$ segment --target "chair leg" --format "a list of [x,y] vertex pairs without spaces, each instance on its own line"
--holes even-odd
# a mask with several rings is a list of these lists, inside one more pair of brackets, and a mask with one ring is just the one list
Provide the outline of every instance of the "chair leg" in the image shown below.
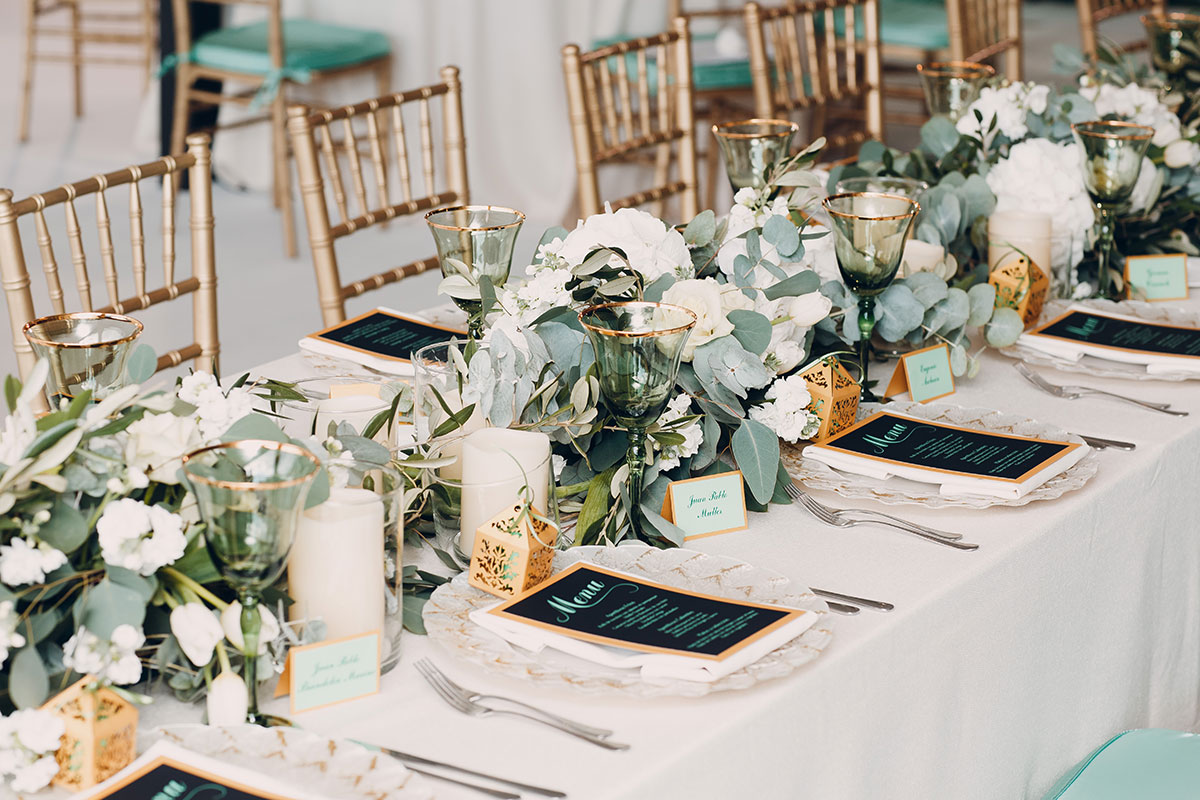
[[30,109],[32,98],[32,84],[34,64],[36,0],[27,0],[26,7],[26,50],[23,68],[21,106],[20,104],[18,140],[23,142],[28,140],[30,117]]
[[285,253],[288,258],[296,258],[297,248],[290,187],[290,164],[286,128],[286,101],[283,87],[281,85],[272,103],[273,174],[273,180],[277,206],[282,210]]
[[78,0],[72,0],[70,7],[71,22],[70,27],[72,33],[74,112],[76,117],[83,117],[82,64],[83,49],[80,34],[80,14]]

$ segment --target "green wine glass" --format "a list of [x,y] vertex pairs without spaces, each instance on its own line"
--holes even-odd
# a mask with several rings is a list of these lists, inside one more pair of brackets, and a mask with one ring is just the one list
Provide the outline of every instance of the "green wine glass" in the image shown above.
[[720,147],[727,175],[734,192],[746,187],[760,189],[766,185],[765,170],[772,164],[788,156],[791,151],[793,138],[799,129],[798,124],[788,120],[766,119],[749,119],[712,125],[712,131]]
[[618,423],[627,430],[628,497],[631,502],[630,525],[640,538],[642,531],[639,513],[646,454],[645,443],[647,429],[659,419],[672,395],[684,346],[697,319],[693,312],[684,307],[650,302],[618,302],[591,306],[580,311],[578,317],[588,334],[594,350],[601,393],[606,405]]
[[989,65],[967,61],[949,61],[918,64],[917,69],[930,116],[943,116],[955,123],[964,115],[967,109],[978,97],[982,89],[995,75],[995,69]]
[[1189,71],[1193,72],[1200,67],[1200,14],[1175,12],[1166,14],[1158,13],[1143,15],[1141,20],[1146,30],[1153,64],[1167,76],[1170,90],[1183,92],[1186,100],[1195,103],[1194,97],[1188,98],[1197,88],[1198,81],[1189,77]]
[[875,325],[875,298],[892,283],[899,267],[909,229],[921,206],[916,200],[898,195],[867,192],[832,194],[822,202],[830,217],[838,265],[845,285],[859,297],[858,325],[860,336],[858,346],[861,374],[861,401],[874,402],[878,398],[869,390],[867,378],[871,336]]
[[1112,276],[1115,247],[1114,231],[1117,213],[1128,200],[1136,184],[1142,162],[1154,134],[1154,128],[1121,121],[1098,120],[1072,124],[1072,131],[1080,149],[1085,186],[1098,211],[1096,227],[1097,277],[1096,296],[1118,301],[1122,294]]
[[[424,215],[435,241],[442,275],[448,277],[464,270],[476,281],[486,276],[497,290],[508,279],[515,242],[526,215],[514,209],[487,205],[467,205],[433,210]],[[453,297],[454,303],[469,315],[469,336],[477,341],[482,338],[484,331],[482,300]]]
[[182,459],[183,476],[196,499],[205,528],[205,542],[213,564],[236,593],[241,606],[240,624],[243,636],[243,673],[249,696],[246,723],[267,726],[290,725],[288,719],[260,713],[257,701],[257,665],[261,624],[260,593],[279,579],[286,564],[300,516],[313,481],[322,465],[314,455],[297,445],[261,440],[240,440],[203,448],[190,453]]
[[22,332],[37,358],[47,360],[49,367],[44,393],[52,410],[57,409],[60,401],[72,399],[85,391],[90,391],[92,400],[98,402],[124,386],[126,382],[125,366],[144,325],[131,317],[108,313],[79,312],[47,316],[24,323]]

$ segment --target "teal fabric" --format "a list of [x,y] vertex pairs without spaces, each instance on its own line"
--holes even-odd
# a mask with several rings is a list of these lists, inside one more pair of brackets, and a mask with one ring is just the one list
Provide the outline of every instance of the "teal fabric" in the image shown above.
[[1100,747],[1060,779],[1042,800],[1195,800],[1200,794],[1200,734],[1180,732],[1162,729],[1142,729],[1122,733]]
[[[702,34],[693,36],[693,90],[698,91],[740,88],[748,88],[752,86],[752,77],[748,58],[740,59],[716,58],[710,61],[696,58],[695,43],[703,41],[710,42],[715,39],[716,34]],[[648,60],[647,75],[651,93],[656,92],[656,63]],[[593,50],[626,40],[624,38],[605,38],[596,40],[593,44]],[[628,71],[633,75],[637,62],[636,54],[626,54]],[[610,59],[610,69],[615,75],[616,67],[615,60]]]
[[[380,32],[328,24],[305,19],[290,19],[283,22],[285,57],[283,76],[349,66],[387,55],[392,50],[388,37]],[[267,25],[266,21],[257,23],[214,31],[197,39],[189,57],[192,63],[219,69],[266,76],[272,73],[267,41]]]
[[948,24],[944,2],[932,0],[880,0],[881,40],[884,45],[918,48],[931,51],[939,51],[949,48]]

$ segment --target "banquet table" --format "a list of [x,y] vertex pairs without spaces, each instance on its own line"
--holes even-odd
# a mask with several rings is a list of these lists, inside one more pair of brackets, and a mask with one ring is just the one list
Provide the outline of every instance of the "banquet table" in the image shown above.
[[[1039,798],[1066,769],[1117,732],[1138,726],[1197,730],[1200,725],[1200,495],[1193,486],[1200,467],[1200,399],[1194,383],[1108,381],[1040,370],[1058,382],[1078,382],[1170,403],[1193,414],[1179,419],[1099,399],[1064,400],[1046,396],[1019,378],[1008,358],[988,350],[978,377],[963,382],[945,402],[1016,412],[1078,432],[1137,442],[1136,452],[1103,451],[1097,475],[1081,489],[1056,500],[984,509],[876,506],[930,525],[960,532],[981,549],[965,553],[872,525],[847,530],[824,527],[798,507],[779,506],[751,516],[748,530],[698,540],[688,546],[775,570],[798,583],[893,602],[894,612],[830,618],[833,640],[818,658],[785,677],[745,689],[692,698],[645,698],[537,687],[459,660],[426,637],[404,634],[402,662],[382,679],[381,694],[294,716],[295,723],[323,735],[358,739],[564,791],[574,800],[652,798]],[[470,689],[514,696],[584,722],[609,728],[632,749],[612,753],[520,719],[467,717],[448,708],[412,666],[424,656]],[[287,381],[331,369],[295,353],[259,366],[254,373]],[[163,698],[143,712],[143,726],[199,718],[200,709]],[[482,796],[432,780],[438,798]],[[813,494],[830,505],[870,505],[819,492]],[[265,709],[286,714],[286,701],[272,700]]]

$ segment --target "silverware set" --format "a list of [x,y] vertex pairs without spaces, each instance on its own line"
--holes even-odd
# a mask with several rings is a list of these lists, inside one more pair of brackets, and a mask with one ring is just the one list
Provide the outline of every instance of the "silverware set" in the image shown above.
[[835,592],[814,587],[809,587],[812,593],[826,599],[827,605],[831,611],[844,615],[851,616],[858,614],[862,608],[866,608],[884,613],[892,611],[895,607],[891,603]]
[[1170,404],[1146,401],[1107,391],[1079,385],[1060,385],[1048,381],[1024,363],[1019,361],[1014,363],[1015,369],[1028,381],[1043,392],[1053,396],[1065,399],[1077,399],[1084,396],[1099,396],[1127,403],[1149,410],[1174,416],[1188,416],[1188,412],[1171,409]]

